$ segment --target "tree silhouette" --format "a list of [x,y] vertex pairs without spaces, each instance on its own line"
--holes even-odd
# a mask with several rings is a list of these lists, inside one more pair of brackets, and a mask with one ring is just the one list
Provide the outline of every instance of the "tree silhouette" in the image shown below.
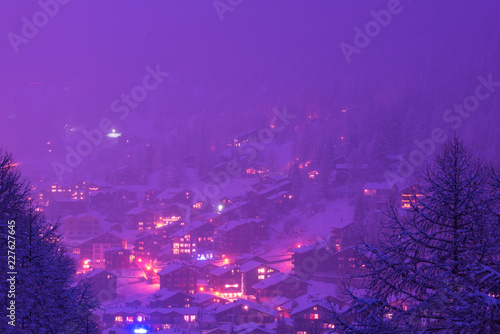
[[[0,324],[0,332],[5,333],[11,331],[17,333],[97,333],[97,327],[92,312],[98,307],[91,286],[82,282],[76,285],[73,279],[75,271],[73,260],[66,252],[60,241],[59,223],[49,223],[30,200],[27,182],[22,180],[20,174],[13,165],[11,155],[0,151],[0,222],[13,227],[8,234],[6,227],[0,230],[1,239],[6,241],[9,235],[15,239],[15,247],[8,250],[15,252],[15,266],[7,268],[7,261],[0,261],[1,279],[0,294],[5,297],[0,300],[3,319],[7,319],[7,307],[15,301],[15,327],[3,320]],[[7,298],[10,287],[6,279],[15,276],[15,296]],[[2,253],[7,260],[8,247],[3,242]],[[13,271],[17,274],[7,274]]]
[[436,156],[435,162],[424,171],[412,198],[411,209],[403,211],[396,202],[390,206],[387,219],[382,225],[380,241],[374,245],[366,244],[359,249],[360,255],[369,272],[362,276],[365,280],[364,294],[346,288],[351,306],[341,314],[332,310],[333,321],[337,328],[347,332],[370,333],[415,332],[437,332],[498,333],[500,329],[500,242],[500,186],[498,170],[475,157],[459,139],[455,138],[446,144],[442,152]]

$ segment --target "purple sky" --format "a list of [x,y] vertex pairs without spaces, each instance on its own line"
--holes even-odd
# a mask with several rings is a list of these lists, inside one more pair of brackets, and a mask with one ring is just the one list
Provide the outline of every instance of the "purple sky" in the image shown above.
[[[110,114],[110,102],[141,81],[147,66],[161,65],[162,70],[172,73],[169,83],[153,94],[154,98],[142,107],[150,113],[164,113],[167,118],[180,122],[185,115],[195,115],[203,110],[214,114],[221,110],[232,111],[232,117],[247,113],[256,113],[260,108],[301,96],[305,101],[332,98],[340,104],[344,102],[363,106],[365,114],[359,116],[370,121],[387,112],[412,104],[420,113],[429,117],[429,126],[441,122],[442,111],[457,100],[461,100],[473,89],[477,76],[494,73],[500,81],[499,54],[500,27],[498,20],[500,5],[497,1],[401,1],[402,10],[360,53],[353,55],[349,65],[338,45],[343,41],[353,44],[355,26],[362,27],[373,18],[369,11],[386,9],[390,1],[331,1],[247,0],[225,13],[221,22],[211,1],[178,1],[73,0],[59,8],[59,12],[26,44],[21,44],[17,55],[8,39],[9,31],[20,35],[24,16],[30,19],[41,8],[36,1],[2,1],[0,19],[0,142],[22,160],[32,156],[48,139],[63,146],[63,126],[68,123],[91,129],[103,117]],[[134,124],[123,124],[124,128],[131,130]],[[499,103],[496,97],[489,109]]]

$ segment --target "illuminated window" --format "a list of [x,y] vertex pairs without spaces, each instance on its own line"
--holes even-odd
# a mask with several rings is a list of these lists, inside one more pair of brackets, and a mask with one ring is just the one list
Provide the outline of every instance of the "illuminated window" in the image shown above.
[[315,180],[319,173],[318,172],[318,171],[315,170],[308,173],[309,178]]
[[364,195],[369,196],[376,195],[376,191],[377,193],[376,189],[364,189]]
[[194,315],[184,315],[184,321],[187,322],[195,322],[196,318],[196,316]]
[[258,271],[258,273],[265,273],[265,269],[263,268],[259,268]]
[[319,319],[319,314],[310,314],[310,318],[311,320],[315,319]]
[[133,317],[126,317],[126,321],[129,322],[133,322]]
[[260,275],[259,274],[258,279],[261,280],[265,279],[265,275]]
[[142,322],[143,321],[143,317],[142,316],[138,316],[137,319],[138,322]]
[[123,317],[121,316],[116,316],[115,318],[115,322],[123,322]]

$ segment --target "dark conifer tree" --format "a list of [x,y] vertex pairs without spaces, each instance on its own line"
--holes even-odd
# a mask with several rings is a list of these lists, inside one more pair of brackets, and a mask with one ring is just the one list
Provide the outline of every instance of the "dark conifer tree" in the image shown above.
[[[91,286],[83,282],[74,283],[75,264],[61,243],[58,223],[53,224],[47,221],[30,200],[27,182],[22,180],[18,171],[13,167],[11,155],[0,152],[0,221],[3,227],[0,231],[0,237],[6,241],[9,235],[15,238],[15,249],[10,250],[15,253],[15,266],[7,269],[7,261],[0,261],[0,305],[3,320],[0,324],[0,333],[97,333],[97,325],[91,312],[98,307]],[[11,301],[15,301],[15,327],[7,323],[7,308]],[[8,298],[10,287],[6,279],[15,275],[15,294]],[[7,242],[2,242],[2,258],[7,259]],[[8,222],[12,222],[14,233],[6,228]],[[14,275],[6,274],[13,271],[17,273]]]
[[435,162],[425,169],[412,200],[410,210],[402,210],[397,202],[390,206],[387,218],[382,225],[380,241],[376,244],[366,244],[359,249],[361,258],[368,271],[364,276],[366,284],[362,294],[347,288],[346,292],[350,300],[350,307],[342,313],[332,312],[335,328],[346,332],[367,333],[424,332],[455,333],[500,333],[500,193],[499,172],[472,154],[458,138],[446,143],[442,152],[436,156]]

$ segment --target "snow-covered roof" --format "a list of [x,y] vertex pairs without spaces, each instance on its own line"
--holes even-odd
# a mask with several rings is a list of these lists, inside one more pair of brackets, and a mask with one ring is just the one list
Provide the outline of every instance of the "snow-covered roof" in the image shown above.
[[260,262],[256,261],[250,261],[246,262],[240,266],[240,271],[243,272],[247,272],[256,268],[260,266],[263,266],[264,264]]
[[270,262],[263,257],[255,254],[247,253],[245,253],[235,259],[243,263],[250,261],[248,260],[259,259],[257,262],[267,263]]
[[205,311],[216,311],[221,305],[222,307],[222,304],[217,302],[218,303],[214,303],[204,308]]
[[91,278],[96,276],[104,272],[107,272],[103,269],[99,268],[96,268],[91,271],[84,274],[86,277]]
[[217,276],[223,275],[224,274],[236,268],[237,268],[237,266],[233,264],[227,264],[214,269],[211,272],[210,270],[210,274]]
[[306,283],[306,284],[310,285],[310,284],[298,278],[290,276],[290,275],[279,272],[273,274],[269,277],[265,279],[260,282],[253,285],[252,287],[256,289],[265,289],[290,279],[291,280],[295,280]]
[[253,322],[248,322],[250,323],[245,323],[240,325],[236,327],[236,333],[241,334],[243,334],[261,332],[265,334],[275,334],[275,332],[266,328],[264,325],[255,323]]
[[195,303],[203,303],[213,298],[221,298],[216,296],[215,295],[203,293],[198,293],[194,295],[193,294],[193,298],[192,302]]
[[127,252],[131,252],[131,250],[120,248],[122,247],[111,247],[109,248],[105,250],[104,249],[104,253],[114,253],[120,251]]
[[278,317],[278,313],[277,311],[259,304],[255,303],[251,301],[242,299],[239,299],[231,303],[228,303],[217,308],[217,309],[216,313],[220,313],[228,310],[232,308],[240,305],[247,306],[250,308],[259,312],[268,314],[273,316]]
[[135,233],[131,236],[129,240],[129,243],[133,243],[144,238],[151,238],[161,240],[161,237],[151,230],[146,230]]
[[315,249],[315,246],[310,245],[308,246],[303,246],[292,249],[291,252],[298,254],[302,254],[314,249]]
[[244,206],[249,204],[248,202],[244,201],[238,201],[240,202],[235,202],[230,206],[221,210],[221,212],[222,214],[227,213]]
[[326,293],[318,293],[314,294],[306,294],[294,300],[293,304],[292,302],[293,307],[289,315],[294,315],[298,313],[306,310],[312,307],[328,307],[327,299],[332,299],[332,298],[336,299],[336,298]]
[[161,276],[161,275],[165,275],[175,271],[185,266],[181,264],[170,264],[166,266],[160,271],[156,273]]
[[[225,323],[211,330],[206,332],[206,334],[213,333],[211,332],[218,331],[224,331],[229,333],[230,332],[234,329],[235,331],[236,327],[237,326],[232,323]],[[237,333],[236,330],[235,332]]]
[[166,300],[180,293],[185,295],[182,291],[165,288],[163,288],[148,296],[148,300],[153,301],[161,301]]
[[202,260],[196,260],[195,262],[194,260],[193,266],[199,268],[203,268],[207,266],[212,265],[216,266],[216,265],[208,261]]
[[273,308],[273,309],[279,306],[281,306],[291,301],[292,299],[287,298],[283,296],[276,296],[262,303],[262,305],[266,306],[267,307]]
[[273,200],[281,197],[286,195],[290,193],[290,191],[283,190],[285,191],[281,191],[275,194],[269,196],[265,198],[268,200]]
[[248,223],[248,220],[232,220],[216,228],[217,231],[229,231],[237,227]]
[[180,193],[188,190],[181,188],[167,188],[156,196],[156,199],[165,200],[169,200],[173,198]]
[[254,192],[258,195],[264,195],[281,187],[286,184],[291,183],[287,178],[280,180],[270,184],[264,184],[257,186],[254,190]]
[[101,238],[102,236],[109,235],[120,239],[123,240],[128,239],[121,236],[110,230],[96,236],[93,236],[89,238],[85,239],[80,242],[80,244],[86,243],[95,239]]
[[220,215],[219,213],[213,212],[207,212],[202,214],[199,216],[203,219],[211,220],[212,219]]
[[201,227],[207,224],[214,226],[211,223],[203,221],[193,221],[188,225],[181,229],[171,235],[171,237],[182,237],[187,234],[188,234]]

